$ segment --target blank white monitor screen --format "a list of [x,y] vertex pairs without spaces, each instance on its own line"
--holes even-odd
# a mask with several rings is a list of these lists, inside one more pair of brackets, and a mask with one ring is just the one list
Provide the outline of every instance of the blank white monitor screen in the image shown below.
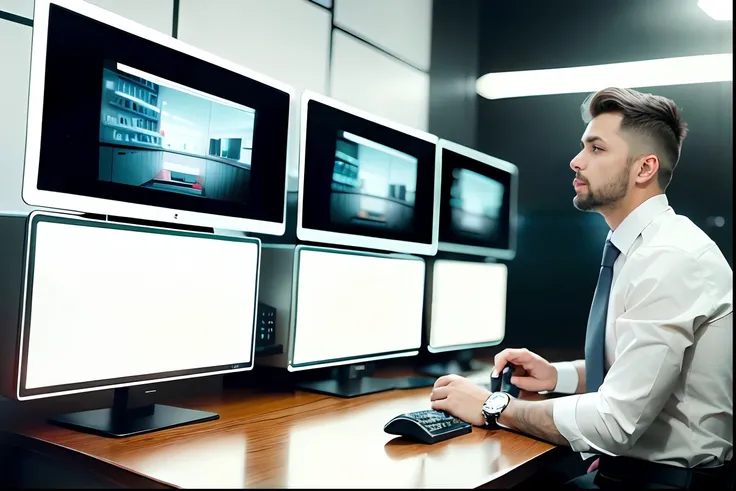
[[386,358],[419,348],[421,344],[425,267],[424,261],[417,258],[403,258],[301,249],[299,253],[296,294],[296,316],[292,368],[314,365],[338,364],[364,358]]
[[507,267],[503,264],[436,260],[433,266],[430,333],[429,347],[430,351],[441,351],[475,346],[499,344],[503,339],[505,334],[506,303],[507,289]]
[[159,374],[171,375],[232,369],[251,365],[259,249],[256,241],[221,240],[188,234],[173,235],[96,226],[83,226],[41,221],[37,224],[29,318],[23,326],[27,340],[24,390],[62,386],[83,387],[85,383]]

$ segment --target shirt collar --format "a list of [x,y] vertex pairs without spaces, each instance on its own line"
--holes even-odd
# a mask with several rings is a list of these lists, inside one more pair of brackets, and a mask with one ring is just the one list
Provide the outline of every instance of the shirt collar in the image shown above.
[[614,231],[609,231],[608,238],[619,251],[625,256],[636,240],[643,231],[655,218],[669,209],[669,204],[666,195],[661,194],[648,199],[631,212]]

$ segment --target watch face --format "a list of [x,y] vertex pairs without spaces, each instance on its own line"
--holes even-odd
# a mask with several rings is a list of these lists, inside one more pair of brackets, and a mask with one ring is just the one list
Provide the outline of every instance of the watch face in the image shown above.
[[501,412],[505,408],[509,401],[509,396],[504,393],[493,393],[489,398],[484,405],[484,409],[488,412],[492,414],[496,414]]

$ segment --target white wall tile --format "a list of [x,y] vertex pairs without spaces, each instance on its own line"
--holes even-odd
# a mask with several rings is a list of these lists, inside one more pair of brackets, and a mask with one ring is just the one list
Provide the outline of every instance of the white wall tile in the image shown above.
[[324,94],[326,90],[329,59],[330,12],[305,0],[192,0],[181,0],[178,34],[181,40],[211,52],[295,87],[295,97],[292,102],[291,137],[288,159],[289,173],[293,176],[298,172],[298,139],[299,95],[305,88]]
[[426,71],[429,71],[431,50],[432,6],[432,0],[336,0],[334,5],[335,23],[339,27],[370,41],[374,44]]
[[173,0],[86,0],[86,1],[123,16],[134,21],[152,28],[171,36],[173,25]]
[[0,0],[0,10],[21,16],[28,18],[33,18],[33,14],[34,0]]
[[[94,4],[164,33],[170,35],[172,31],[173,21],[173,0],[85,0]],[[33,19],[34,0],[0,0],[0,10]]]
[[0,19],[0,46],[9,46],[13,49],[0,49],[0,64],[3,74],[0,84],[2,95],[0,99],[0,158],[0,211],[25,212],[31,209],[22,202],[21,193],[24,162],[30,60],[32,28]]
[[427,130],[428,122],[429,94],[429,75],[405,64],[339,31],[334,31],[331,79],[331,96],[348,104],[406,125],[423,130]]

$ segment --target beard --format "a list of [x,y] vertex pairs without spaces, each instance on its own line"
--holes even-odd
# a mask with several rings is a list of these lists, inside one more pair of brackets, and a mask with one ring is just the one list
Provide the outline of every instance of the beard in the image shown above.
[[587,181],[584,181],[586,185],[584,189],[587,190],[587,194],[578,194],[573,199],[573,204],[579,211],[595,211],[611,207],[616,204],[625,197],[627,193],[630,174],[630,168],[628,165],[619,175],[614,177],[611,181],[594,190]]

